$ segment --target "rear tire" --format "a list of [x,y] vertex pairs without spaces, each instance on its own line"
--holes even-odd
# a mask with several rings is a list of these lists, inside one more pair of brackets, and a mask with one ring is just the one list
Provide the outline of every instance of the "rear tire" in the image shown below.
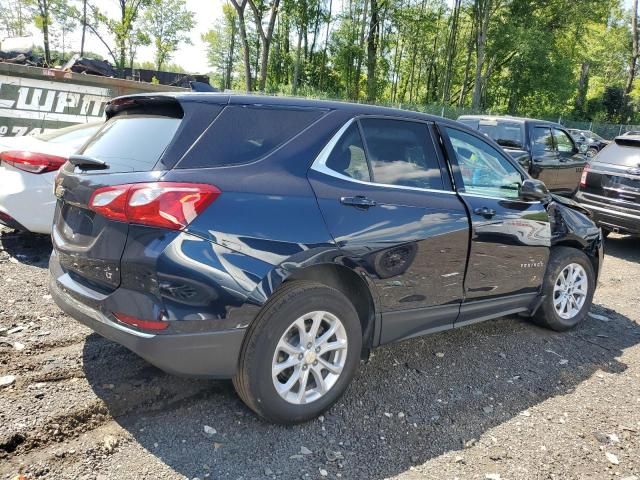
[[590,260],[582,251],[568,247],[556,247],[552,249],[543,285],[543,292],[545,299],[532,319],[541,326],[558,331],[565,331],[574,327],[585,319],[591,306],[596,282],[596,276]]
[[356,310],[350,301],[338,290],[314,282],[304,281],[293,281],[280,288],[266,305],[249,328],[241,351],[238,371],[233,380],[236,391],[245,404],[260,416],[269,421],[282,424],[295,424],[311,420],[329,408],[341,397],[351,381],[359,364],[362,341],[361,325]]

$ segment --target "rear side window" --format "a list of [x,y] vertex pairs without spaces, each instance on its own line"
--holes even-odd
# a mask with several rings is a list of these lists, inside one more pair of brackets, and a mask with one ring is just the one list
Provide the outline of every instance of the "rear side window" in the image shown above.
[[244,164],[263,158],[290,140],[325,114],[325,111],[311,108],[294,108],[288,107],[248,105],[244,106],[227,106],[204,134],[185,159],[181,161],[177,168],[197,168]]
[[[80,153],[84,155],[102,160],[108,164],[108,173],[144,171],[152,170],[163,153],[172,140],[180,124],[180,119],[160,116],[138,115],[125,115],[115,117],[106,122]],[[106,173],[102,169],[99,173]]]
[[430,133],[426,124],[410,121],[383,119],[369,119],[360,120],[367,149],[368,158],[371,165],[374,183],[432,189],[444,189],[439,165]]

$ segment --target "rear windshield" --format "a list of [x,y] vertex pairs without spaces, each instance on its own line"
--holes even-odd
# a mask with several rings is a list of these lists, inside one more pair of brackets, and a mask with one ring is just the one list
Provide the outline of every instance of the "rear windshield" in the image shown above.
[[126,116],[117,116],[107,121],[80,153],[84,155],[105,161],[109,168],[109,173],[124,172],[151,171],[173,138],[180,124],[180,119],[160,116],[142,115]]
[[622,139],[616,139],[616,143],[611,143],[600,152],[595,159],[598,162],[623,166],[634,167],[640,167],[640,140],[624,142]]
[[495,142],[504,147],[511,148],[522,148],[524,144],[522,125],[518,123],[498,121],[494,122],[488,121],[480,121],[479,123],[478,130],[494,140]]
[[257,105],[248,105],[244,106],[227,106],[177,168],[196,168],[243,164],[261,159],[290,140],[326,113],[326,111],[312,108],[299,108]]

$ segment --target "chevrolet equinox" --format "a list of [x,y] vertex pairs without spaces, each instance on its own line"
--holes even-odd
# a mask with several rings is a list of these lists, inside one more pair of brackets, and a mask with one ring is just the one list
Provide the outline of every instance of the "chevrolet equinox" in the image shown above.
[[57,202],[53,230],[54,251],[50,264],[52,295],[63,310],[103,336],[121,344],[159,368],[172,374],[231,379],[241,399],[259,415],[272,422],[295,423],[312,419],[335,403],[347,388],[359,364],[373,347],[510,314],[527,315],[540,325],[559,331],[571,328],[584,319],[590,307],[603,257],[603,237],[584,209],[574,202],[551,194],[540,180],[531,179],[521,166],[485,135],[454,121],[407,111],[334,102],[221,94],[137,95],[117,98],[108,105],[106,123],[61,169],[54,186]]

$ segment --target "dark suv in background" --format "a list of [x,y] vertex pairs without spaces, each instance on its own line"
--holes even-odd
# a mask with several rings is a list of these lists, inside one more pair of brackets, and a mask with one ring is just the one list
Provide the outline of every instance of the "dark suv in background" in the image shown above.
[[620,136],[598,154],[585,168],[581,180],[579,190],[576,195],[576,200],[592,212],[593,218],[603,229],[605,233],[613,232],[631,234],[640,234],[640,136]]
[[568,196],[573,195],[578,186],[582,171],[587,161],[586,154],[586,146],[581,149],[566,129],[559,124],[541,120],[513,117],[471,115],[459,116],[458,121],[484,134],[492,139],[523,166],[533,178],[543,181],[552,192]]
[[573,137],[579,145],[586,145],[587,149],[586,154],[588,158],[592,158],[601,150],[609,144],[609,142],[590,130],[568,129],[568,131]]
[[61,170],[56,182],[57,203],[50,265],[52,294],[61,308],[102,335],[122,344],[168,373],[232,379],[241,398],[258,414],[277,423],[308,421],[332,405],[348,387],[360,361],[372,347],[514,313],[528,315],[541,325],[558,330],[569,329],[585,318],[590,307],[602,261],[601,232],[574,202],[550,195],[542,182],[533,179],[492,140],[458,123],[418,113],[362,105],[294,99],[214,94],[176,94],[121,97],[108,104],[106,125]]

